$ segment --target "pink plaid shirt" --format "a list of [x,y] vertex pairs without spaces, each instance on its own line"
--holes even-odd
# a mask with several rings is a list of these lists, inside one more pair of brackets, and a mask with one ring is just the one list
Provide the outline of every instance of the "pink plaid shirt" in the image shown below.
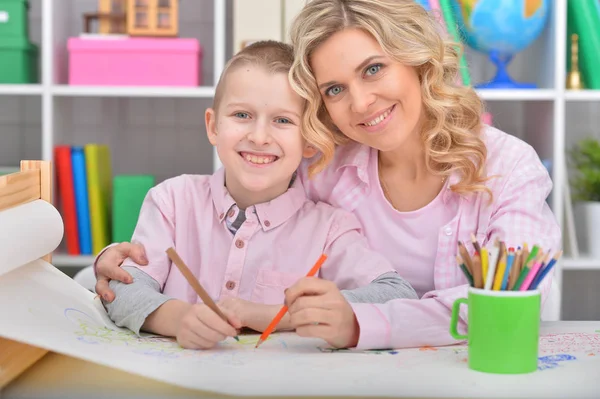
[[165,250],[173,246],[207,292],[216,302],[232,296],[262,304],[284,304],[284,290],[305,276],[323,252],[329,257],[319,272],[320,277],[334,282],[342,289],[353,289],[368,285],[379,276],[394,271],[386,257],[370,249],[361,231],[361,227],[353,214],[321,202],[317,204],[307,200],[301,180],[297,179],[286,192],[269,202],[255,205],[245,210],[245,220],[233,235],[228,224],[237,218],[239,210],[224,185],[224,168],[211,175],[184,175],[169,179],[151,189],[143,202],[132,240],[144,245],[149,262],[148,266],[139,266],[129,258],[123,262],[123,266],[135,266],[155,279],[165,295],[191,303],[202,302],[180,272],[173,268]]
[[[508,247],[518,247],[524,243],[537,244],[546,250],[559,251],[561,244],[561,231],[546,201],[552,187],[550,176],[533,148],[519,139],[492,127],[485,127],[484,138],[488,149],[487,176],[500,175],[487,183],[494,196],[493,204],[488,205],[488,196],[484,192],[463,197],[447,189],[443,194],[445,202],[452,201],[458,203],[456,215],[439,229],[437,248],[423,248],[436,252],[433,268],[433,290],[424,294],[420,300],[400,299],[383,304],[352,304],[360,326],[359,349],[366,349],[388,347],[398,348],[428,345],[436,346],[456,343],[449,333],[451,309],[455,299],[467,296],[468,284],[456,262],[458,240],[469,243],[471,233],[475,234],[481,244],[487,245],[497,237],[505,241]],[[378,163],[369,161],[378,153],[356,142],[338,148],[334,161],[325,170],[309,181],[304,163],[299,173],[310,200],[323,201],[353,212],[365,227],[374,223],[371,210],[375,207],[388,206],[383,195],[379,204],[370,199],[369,206],[360,206],[369,195],[371,188],[379,185],[379,181],[372,181],[368,168]],[[407,249],[405,242],[399,241],[381,251],[400,273],[403,266],[397,264],[397,255]],[[549,290],[552,278],[550,274],[540,287],[543,304]],[[462,306],[460,328],[466,329],[467,312]],[[385,226],[387,232],[394,228],[387,219],[375,221]],[[453,175],[448,178],[450,186],[458,181],[459,176]],[[431,224],[439,224],[439,220],[429,220]],[[365,233],[370,240],[369,229],[365,228]]]

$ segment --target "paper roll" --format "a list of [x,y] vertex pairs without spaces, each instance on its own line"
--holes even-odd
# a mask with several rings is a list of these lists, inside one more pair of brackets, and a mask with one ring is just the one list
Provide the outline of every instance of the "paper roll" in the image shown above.
[[54,251],[61,242],[64,231],[64,225],[60,214],[53,205],[43,200],[38,200],[0,211],[0,275],[40,258]]

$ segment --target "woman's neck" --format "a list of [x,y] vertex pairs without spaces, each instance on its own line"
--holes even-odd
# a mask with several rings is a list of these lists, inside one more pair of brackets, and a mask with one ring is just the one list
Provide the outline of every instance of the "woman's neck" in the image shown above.
[[401,147],[387,152],[380,151],[379,155],[381,168],[390,171],[395,175],[406,181],[419,181],[430,175],[426,165],[424,149],[423,143],[418,134],[414,134],[411,138],[415,138],[404,142]]

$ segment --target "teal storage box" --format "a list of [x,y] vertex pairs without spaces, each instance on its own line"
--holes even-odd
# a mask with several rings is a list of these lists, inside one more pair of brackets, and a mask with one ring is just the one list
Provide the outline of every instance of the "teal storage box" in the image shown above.
[[29,2],[25,0],[0,0],[0,38],[14,38],[29,39],[29,27],[28,20]]
[[112,224],[112,242],[130,241],[136,225],[141,207],[144,199],[149,190],[155,185],[155,178],[151,175],[118,175],[113,178]]
[[0,35],[0,73],[0,84],[16,84],[39,83],[39,49],[37,45],[31,43],[25,38],[5,38]]

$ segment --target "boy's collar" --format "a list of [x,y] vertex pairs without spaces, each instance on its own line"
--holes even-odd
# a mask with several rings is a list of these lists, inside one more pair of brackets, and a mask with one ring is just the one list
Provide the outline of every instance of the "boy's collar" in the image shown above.
[[[268,202],[255,205],[254,206],[258,220],[262,227],[266,231],[275,228],[288,220],[303,206],[307,199],[301,179],[293,177],[291,183],[291,187],[284,193],[278,197]],[[223,166],[211,176],[210,181],[211,194],[216,214],[221,224],[226,217],[227,212],[231,209],[235,202],[227,190],[224,184],[224,179],[225,175]]]

